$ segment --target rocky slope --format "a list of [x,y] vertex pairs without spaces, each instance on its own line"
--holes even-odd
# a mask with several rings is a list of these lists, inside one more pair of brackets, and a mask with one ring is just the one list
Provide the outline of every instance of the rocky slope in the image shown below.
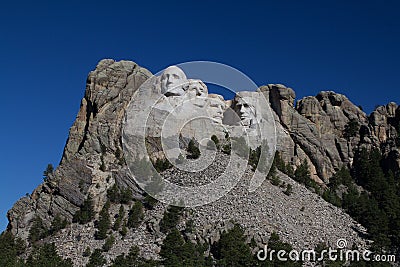
[[[60,164],[54,173],[29,196],[21,198],[8,213],[9,224],[7,230],[27,241],[33,219],[38,216],[48,227],[57,214],[71,222],[73,215],[89,194],[94,197],[95,209],[98,213],[105,203],[107,190],[117,183],[120,188],[129,187],[133,192],[136,199],[143,199],[143,193],[136,185],[123,160],[121,138],[121,128],[127,106],[133,94],[152,73],[133,62],[106,59],[99,62],[95,70],[89,73],[84,97],[76,119],[71,129]],[[398,169],[400,165],[400,152],[395,144],[398,133],[394,126],[400,120],[400,108],[394,103],[378,107],[369,117],[343,95],[332,92],[321,92],[314,97],[306,97],[294,103],[295,93],[291,88],[274,84],[260,87],[260,91],[266,96],[274,112],[277,127],[278,147],[284,161],[297,168],[305,158],[308,162],[313,179],[322,185],[328,183],[330,178],[342,165],[351,166],[356,151],[361,147],[379,147]],[[285,183],[293,185],[293,193],[289,196],[285,195],[282,188],[272,185],[267,181],[254,193],[247,192],[245,179],[229,194],[218,201],[192,210],[185,218],[194,220],[197,231],[195,238],[206,242],[213,242],[218,239],[219,232],[228,227],[231,218],[245,226],[250,236],[254,236],[258,243],[264,243],[272,231],[278,232],[283,239],[298,248],[311,247],[322,241],[332,244],[339,238],[346,238],[349,242],[364,246],[366,241],[359,237],[358,232],[366,231],[341,210],[327,203],[320,197],[283,174],[278,174]],[[121,238],[118,233],[114,233],[117,238],[116,244],[108,254],[108,260],[130,249],[128,244],[139,243],[143,256],[155,259],[165,236],[158,231],[157,225],[166,207],[159,203],[154,210],[146,210],[144,221],[136,231],[130,230],[126,238]],[[92,222],[85,225],[71,224],[56,235],[46,240],[56,242],[60,255],[72,258],[76,265],[84,265],[88,260],[81,255],[87,246],[94,248],[101,247],[104,241],[93,240],[94,229]],[[165,174],[185,180],[194,178],[171,168]],[[356,121],[361,129],[350,136],[346,135],[346,129],[351,121]],[[118,213],[117,205],[111,205],[111,214]]]
[[[355,152],[361,147],[373,147],[380,148],[385,156],[393,155],[394,163],[400,166],[398,160],[399,150],[394,143],[398,133],[394,126],[398,123],[400,116],[400,108],[393,102],[385,106],[380,106],[369,116],[343,95],[328,91],[319,92],[315,97],[306,97],[298,101],[294,107],[295,92],[290,88],[279,84],[264,86],[260,88],[269,99],[272,107],[276,114],[278,138],[278,149],[285,161],[297,166],[306,158],[311,168],[311,172],[315,181],[327,183],[332,175],[343,165],[351,167]],[[346,137],[346,127],[351,121],[355,121],[361,129],[355,132],[353,136]]]

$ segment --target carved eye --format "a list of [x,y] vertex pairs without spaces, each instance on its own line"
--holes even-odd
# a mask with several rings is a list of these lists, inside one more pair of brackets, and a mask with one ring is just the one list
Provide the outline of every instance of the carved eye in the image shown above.
[[177,74],[173,74],[173,76],[175,79],[179,79],[179,76]]

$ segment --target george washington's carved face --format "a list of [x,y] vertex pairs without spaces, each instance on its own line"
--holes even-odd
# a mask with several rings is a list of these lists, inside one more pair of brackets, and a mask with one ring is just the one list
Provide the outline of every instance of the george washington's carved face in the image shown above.
[[184,94],[185,92],[183,88],[187,82],[187,79],[185,73],[179,68],[175,66],[171,66],[164,70],[164,71],[160,78],[161,86],[161,93],[167,96],[180,96]]

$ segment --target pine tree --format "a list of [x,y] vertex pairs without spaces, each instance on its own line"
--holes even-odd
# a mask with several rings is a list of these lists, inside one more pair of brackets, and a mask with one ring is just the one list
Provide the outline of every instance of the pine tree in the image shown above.
[[169,159],[163,159],[157,158],[156,162],[153,164],[155,169],[156,169],[158,173],[159,171],[159,173],[164,171],[172,167],[173,165],[167,160]]
[[338,207],[342,207],[342,201],[337,195],[333,189],[327,189],[323,192],[322,196],[324,200]]
[[133,245],[130,249],[128,255],[120,255],[115,258],[111,267],[155,267],[160,266],[160,262],[152,260],[147,260],[139,256],[139,248],[135,245]]
[[181,263],[181,259],[180,257],[181,253],[181,249],[185,243],[184,240],[179,232],[176,228],[175,228],[170,231],[170,232],[166,237],[161,248],[160,255],[164,260],[163,259],[163,264],[166,266],[183,266]]
[[135,245],[131,247],[129,252],[128,255],[120,255],[115,258],[111,267],[129,267],[138,266],[139,264],[138,260],[139,256],[139,248]]
[[351,119],[345,126],[344,130],[343,135],[345,138],[349,139],[354,136],[359,132],[360,126],[357,120],[355,119]]
[[110,203],[110,201],[107,201],[100,212],[99,217],[99,219],[96,225],[97,229],[98,229],[95,234],[95,238],[101,240],[105,239],[110,228],[111,224],[109,213]]
[[[272,164],[268,174],[267,175],[267,179],[269,179],[270,180],[272,185],[279,186],[281,183],[281,181],[277,175],[277,165],[279,161],[278,160],[277,156],[276,155]],[[278,157],[279,157],[279,153],[277,152]]]
[[43,178],[45,182],[49,177],[49,175],[53,173],[54,172],[54,168],[52,164],[48,164],[45,171],[43,173]]
[[293,188],[291,184],[287,184],[286,190],[283,192],[288,196],[290,196],[292,194],[293,190]]
[[[400,240],[396,234],[396,221],[398,221],[400,212],[400,200],[396,193],[394,181],[390,174],[386,175],[383,171],[381,164],[383,160],[379,149],[373,149],[369,152],[364,148],[356,154],[353,166],[353,174],[357,182],[370,192],[370,194],[364,193],[357,198],[350,194],[346,195],[343,202],[345,207],[352,216],[367,228],[374,243],[374,249],[378,252],[381,248],[386,250],[391,246],[398,244],[396,240]],[[353,199],[349,199],[351,196]]]
[[281,180],[280,179],[277,175],[273,175],[270,179],[272,185],[279,186],[281,184]]
[[105,172],[107,168],[106,167],[104,160],[104,156],[102,154],[100,157],[101,162],[100,167],[99,167],[101,171]]
[[294,179],[300,183],[307,185],[311,179],[309,169],[309,167],[306,159],[304,159],[303,163],[298,167],[294,173]]
[[175,228],[168,233],[165,239],[161,248],[160,255],[163,259],[162,263],[165,267],[170,266],[181,267],[189,266],[198,267],[205,266],[204,255],[204,251],[202,247],[189,241],[185,241],[182,236],[180,232]]
[[109,200],[113,203],[120,203],[121,196],[120,195],[120,191],[116,183],[114,183],[114,185],[110,188],[107,191],[107,196]]
[[369,170],[370,172],[369,161],[369,157],[368,152],[366,148],[362,148],[361,151],[358,151],[355,156],[353,166],[353,174],[356,180],[357,184],[364,186],[368,182],[367,180],[370,175]]
[[281,156],[279,151],[276,151],[275,154],[274,158],[273,163],[272,165],[276,167],[276,168],[284,173],[286,173],[286,165]]
[[7,231],[6,231],[0,234],[0,266],[11,266],[16,267],[23,266],[23,262],[17,257],[19,256],[25,252],[25,244],[21,239],[17,238],[14,237],[11,232]]
[[212,135],[211,137],[211,141],[215,144],[216,149],[219,150],[220,148],[220,142],[217,136],[216,135]]
[[91,250],[89,246],[87,246],[85,250],[86,251],[84,251],[82,256],[85,257],[89,257],[91,254]]
[[294,177],[294,171],[293,167],[289,162],[286,166],[286,171],[285,173],[290,177]]
[[127,221],[127,226],[131,228],[135,228],[138,227],[142,220],[144,216],[143,210],[143,206],[141,202],[140,201],[136,201],[133,205],[129,213],[128,222]]
[[222,152],[225,154],[230,155],[231,153],[231,143],[227,143],[229,144],[225,144],[222,148]]
[[88,264],[87,263],[86,267],[100,267],[106,264],[106,260],[104,258],[100,249],[95,249],[91,255]]
[[252,168],[253,171],[255,171],[259,162],[259,161],[261,154],[261,146],[259,146],[254,150],[250,148],[249,156],[249,160],[248,163]]
[[213,255],[217,260],[217,266],[254,266],[255,264],[253,255],[252,255],[250,246],[245,242],[245,238],[244,231],[240,225],[235,224],[233,228],[226,232],[222,233],[219,241],[213,246],[211,250]]
[[108,237],[105,242],[102,248],[104,252],[108,252],[112,247],[113,246],[115,241],[115,237],[112,235]]
[[118,231],[121,226],[122,222],[124,218],[125,214],[124,206],[122,205],[120,205],[120,207],[119,211],[118,216],[115,221],[113,226],[113,230],[116,231]]
[[187,158],[190,159],[196,159],[200,157],[201,153],[199,148],[198,145],[197,146],[193,137],[189,142],[188,144],[187,151],[188,153]]
[[73,266],[72,261],[68,259],[69,260],[64,260],[62,257],[58,256],[54,243],[49,243],[51,244],[45,244],[42,246],[34,250],[30,256],[28,258],[26,264],[28,266],[37,266],[44,267],[48,266],[71,267]]
[[[282,242],[279,237],[275,232],[273,232],[268,242],[268,249],[278,251],[282,250],[287,252],[288,253],[293,250],[292,246],[288,243]],[[281,261],[277,258],[275,253],[275,257],[272,258],[272,261],[267,260],[262,262],[259,262],[259,266],[266,266],[271,267],[269,266],[280,267],[301,267],[302,263],[299,261]]]
[[29,241],[31,242],[35,242],[42,239],[47,236],[48,233],[45,227],[41,218],[40,217],[36,216],[33,221],[33,222],[29,231]]
[[78,211],[74,214],[73,218],[73,222],[77,222],[81,224],[85,224],[89,222],[94,218],[95,214],[95,212],[93,208],[93,201],[91,196],[89,195],[87,199],[84,202]]
[[146,209],[148,209],[152,210],[158,202],[159,201],[151,196],[152,195],[146,194],[144,201],[144,207],[145,205]]
[[128,204],[133,198],[132,190],[130,188],[126,187],[127,188],[122,189],[120,195],[120,203],[123,204]]
[[342,166],[340,170],[335,173],[329,180],[329,187],[334,190],[337,189],[338,186],[342,184],[348,186],[350,186],[352,183],[352,179],[349,169],[344,166]]
[[52,235],[55,233],[56,233],[62,229],[63,229],[67,226],[68,222],[67,220],[62,218],[58,213],[54,218],[52,222],[49,230],[49,234]]
[[182,207],[174,206],[169,206],[167,210],[164,212],[164,216],[160,222],[160,231],[164,233],[168,233],[173,229],[174,229],[179,222],[183,209]]
[[123,237],[125,237],[127,235],[128,231],[127,227],[127,223],[126,219],[124,219],[120,233],[122,236]]

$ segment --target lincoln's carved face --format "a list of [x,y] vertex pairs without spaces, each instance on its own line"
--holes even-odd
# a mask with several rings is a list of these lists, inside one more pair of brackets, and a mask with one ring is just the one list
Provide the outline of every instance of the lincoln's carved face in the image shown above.
[[222,123],[223,118],[223,114],[225,110],[226,106],[224,101],[221,99],[217,97],[210,97],[209,99],[208,97],[209,104],[208,111],[209,115],[214,121],[218,123]]
[[236,108],[239,114],[241,121],[242,125],[250,127],[257,122],[255,120],[256,118],[255,112],[255,108],[252,104],[251,105],[252,101],[251,97],[238,97],[237,100]]
[[187,80],[185,73],[179,68],[175,66],[171,66],[164,70],[160,80],[161,84],[161,93],[166,95],[167,96],[180,96],[184,94],[185,92],[183,88]]

